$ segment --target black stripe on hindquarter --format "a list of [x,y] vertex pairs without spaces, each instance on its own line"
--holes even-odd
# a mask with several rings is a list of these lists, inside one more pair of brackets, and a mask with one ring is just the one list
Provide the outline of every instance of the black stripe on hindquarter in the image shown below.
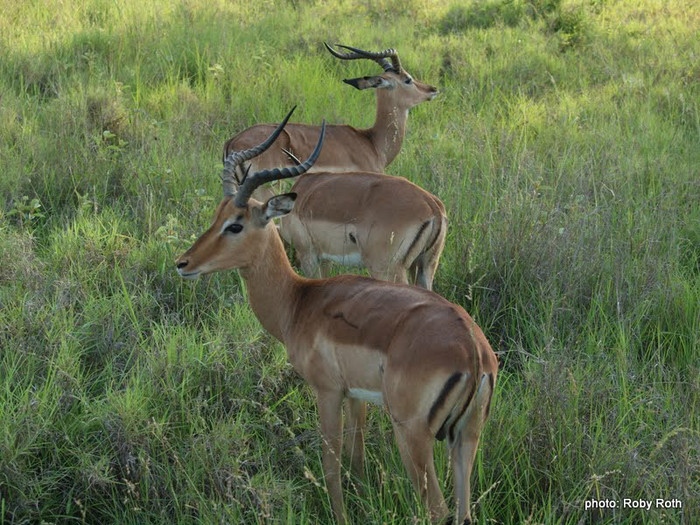
[[446,432],[445,425],[446,421],[445,421],[438,431],[435,437],[438,441],[440,441],[444,440],[446,436]]
[[[455,372],[447,380],[436,400],[431,407],[428,417],[428,424],[430,425],[435,416],[437,411],[441,408],[450,392],[455,386],[463,374]],[[442,426],[438,432],[437,440],[444,439],[444,432],[442,437],[438,437],[443,430]]]
[[476,383],[474,383],[467,399],[456,418],[454,418],[453,422],[448,432],[449,437],[450,441],[454,441],[455,435],[455,427],[463,415],[466,410],[469,406],[476,391]]
[[494,378],[492,373],[489,373],[488,376],[489,377],[490,391],[489,397],[486,408],[484,418],[485,421],[488,418],[490,410],[490,406],[492,397],[494,392]]
[[433,233],[432,237],[426,245],[424,253],[430,250],[434,245],[440,235],[442,231],[443,225],[443,221],[442,217],[439,217],[434,220],[439,220],[438,226]]
[[420,227],[418,232],[405,254],[403,263],[405,267],[406,263],[407,265],[407,260],[406,260],[411,253],[414,247],[415,246],[425,230],[430,224],[431,220],[427,220]]

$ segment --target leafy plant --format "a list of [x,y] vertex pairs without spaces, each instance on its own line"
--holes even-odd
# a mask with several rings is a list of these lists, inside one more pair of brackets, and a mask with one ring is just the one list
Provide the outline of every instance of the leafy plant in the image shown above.
[[36,220],[44,217],[45,215],[41,210],[42,206],[38,198],[32,198],[30,201],[28,196],[24,195],[18,200],[14,201],[11,210],[6,214],[10,217],[16,217],[20,225],[22,227],[33,224]]

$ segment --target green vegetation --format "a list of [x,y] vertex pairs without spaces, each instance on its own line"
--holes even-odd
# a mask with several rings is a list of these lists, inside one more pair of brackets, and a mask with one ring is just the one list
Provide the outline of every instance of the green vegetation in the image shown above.
[[[284,348],[264,332],[248,308],[241,282],[235,271],[188,283],[178,278],[172,262],[208,224],[220,195],[220,156],[224,140],[255,122],[276,122],[296,103],[295,119],[369,125],[374,117],[374,97],[348,88],[340,79],[377,72],[371,64],[338,62],[322,48],[322,40],[372,48],[397,47],[408,70],[417,78],[441,87],[441,97],[412,111],[403,152],[389,168],[439,195],[448,207],[450,231],[435,289],[471,312],[501,355],[499,386],[473,474],[474,514],[479,523],[692,523],[700,506],[700,15],[693,0],[492,0],[446,4],[424,0],[340,1],[120,1],[3,2],[0,12],[0,482],[0,523],[267,523],[330,523],[332,515],[322,479],[317,417],[311,393],[287,363]],[[426,520],[400,462],[386,415],[373,409],[369,422],[367,482],[348,478],[348,508],[356,523],[414,523]],[[682,509],[622,510],[622,499],[681,499]],[[617,500],[618,509],[584,510],[585,500]],[[443,446],[438,444],[439,471],[449,495],[451,488]]]

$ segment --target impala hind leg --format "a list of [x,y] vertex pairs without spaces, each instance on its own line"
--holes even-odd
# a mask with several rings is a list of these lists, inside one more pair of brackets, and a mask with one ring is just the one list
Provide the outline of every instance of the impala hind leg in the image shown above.
[[357,399],[349,398],[346,400],[345,409],[347,433],[347,439],[344,439],[345,451],[350,459],[353,474],[359,478],[364,480],[364,461],[365,457],[364,446],[364,429],[366,421],[366,403]]
[[457,508],[458,523],[468,525],[472,523],[471,518],[470,499],[471,495],[470,482],[470,478],[478,444],[479,437],[472,432],[467,432],[465,428],[456,438],[456,440],[451,449],[451,461],[453,466],[454,480],[455,501]]
[[435,273],[437,269],[437,260],[435,260],[434,264],[430,265],[426,264],[422,261],[418,262],[415,267],[415,285],[424,288],[428,290],[432,290],[432,287]]
[[320,276],[323,278],[327,278],[327,277],[331,276],[332,270],[332,264],[330,261],[324,260],[320,260],[319,267]]
[[464,420],[457,423],[460,428],[453,442],[447,443],[451,449],[451,459],[454,475],[455,500],[457,507],[458,524],[471,524],[470,493],[470,478],[481,432],[484,426],[493,389],[493,378],[484,373],[477,393],[471,407],[467,411]]
[[421,500],[428,509],[432,523],[438,523],[448,516],[448,510],[437,479],[433,455],[433,437],[424,426],[415,428],[394,422],[394,430],[402,460],[414,487]]
[[333,510],[337,523],[343,525],[347,523],[347,517],[344,506],[341,482],[341,459],[342,437],[342,404],[344,395],[342,391],[317,391],[317,399],[322,438],[322,459],[324,475]]
[[319,258],[313,251],[297,251],[297,259],[303,273],[306,277],[313,278],[320,278],[321,274],[320,267],[321,267]]
[[445,243],[446,223],[444,223],[439,233],[437,238],[431,247],[424,253],[419,256],[415,263],[415,285],[431,290],[434,278]]

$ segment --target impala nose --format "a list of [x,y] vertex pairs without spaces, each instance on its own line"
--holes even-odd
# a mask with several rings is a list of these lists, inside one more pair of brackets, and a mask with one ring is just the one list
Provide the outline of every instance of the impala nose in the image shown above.
[[438,88],[433,86],[427,85],[427,92],[425,96],[427,101],[433,100],[439,93],[439,92]]
[[193,280],[198,278],[201,272],[199,271],[188,271],[187,268],[189,264],[189,260],[178,259],[175,264],[176,264],[177,271],[180,276],[186,279],[191,279]]

